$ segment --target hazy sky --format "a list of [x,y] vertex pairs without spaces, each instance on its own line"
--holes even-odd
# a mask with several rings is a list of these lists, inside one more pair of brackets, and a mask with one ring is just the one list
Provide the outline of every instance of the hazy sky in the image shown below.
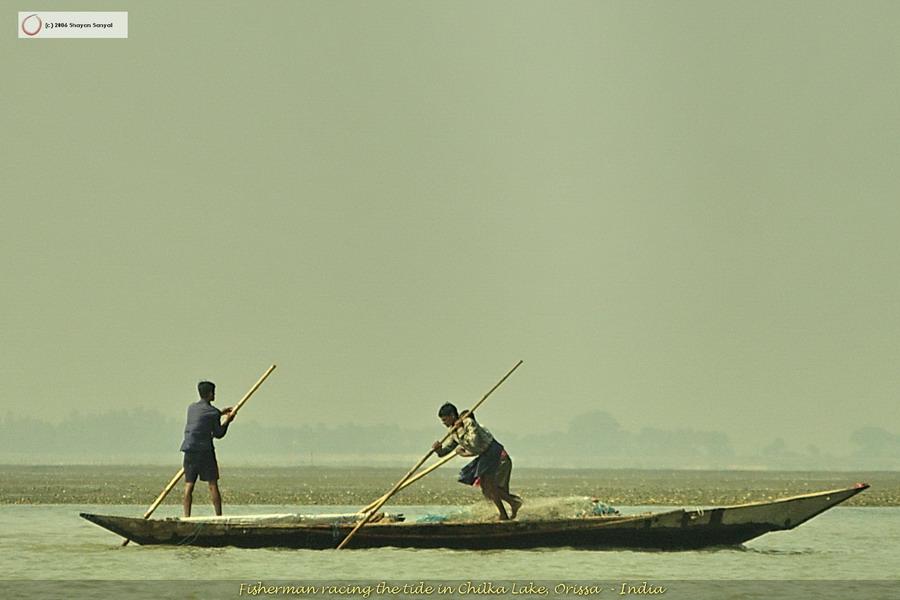
[[[900,40],[897,2],[321,2],[92,2],[90,10],[129,10],[128,40],[17,40],[10,6],[0,44],[2,155],[0,238],[0,395],[3,413],[52,419],[117,407],[147,407],[181,417],[201,377],[216,380],[221,405],[233,404],[272,362],[279,367],[242,414],[261,423],[432,423],[442,401],[472,404],[521,358],[526,362],[481,410],[481,419],[497,433],[561,429],[586,410],[607,410],[629,431],[648,426],[726,431],[739,451],[783,436],[790,446],[845,444],[852,429],[869,424],[900,433]],[[84,3],[58,2],[54,10],[85,10]]]

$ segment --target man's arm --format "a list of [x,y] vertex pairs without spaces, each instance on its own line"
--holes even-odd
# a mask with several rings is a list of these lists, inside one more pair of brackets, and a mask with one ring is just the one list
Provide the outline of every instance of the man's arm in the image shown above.
[[432,448],[439,457],[442,457],[448,454],[456,448],[458,444],[455,440],[451,439],[448,445],[444,446],[443,447],[439,441],[434,442]]
[[[229,407],[220,412],[220,414],[214,419],[213,438],[220,439],[226,435],[228,427],[233,418],[233,409]],[[221,416],[225,416],[224,424],[222,421]]]

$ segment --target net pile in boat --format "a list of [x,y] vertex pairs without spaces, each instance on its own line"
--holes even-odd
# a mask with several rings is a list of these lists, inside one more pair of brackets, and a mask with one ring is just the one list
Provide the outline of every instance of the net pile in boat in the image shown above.
[[[609,515],[618,515],[619,511],[595,498],[577,496],[567,497],[527,498],[517,516],[517,520],[524,521],[537,521],[595,517]],[[481,502],[444,513],[429,514],[415,520],[418,522],[488,522],[497,520],[497,511],[493,504],[486,502]]]

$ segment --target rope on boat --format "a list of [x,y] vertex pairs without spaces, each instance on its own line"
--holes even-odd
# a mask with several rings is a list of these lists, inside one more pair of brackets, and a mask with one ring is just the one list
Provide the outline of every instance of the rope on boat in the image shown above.
[[198,523],[191,534],[182,539],[177,545],[190,545],[196,540],[204,526],[204,523]]

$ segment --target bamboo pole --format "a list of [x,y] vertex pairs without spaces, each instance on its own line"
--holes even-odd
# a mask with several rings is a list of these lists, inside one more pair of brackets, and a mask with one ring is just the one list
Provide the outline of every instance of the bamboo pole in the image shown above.
[[[455,452],[442,457],[439,461],[405,481],[397,491],[401,491],[413,483],[447,463],[458,455]],[[384,495],[358,511],[358,514],[368,513],[380,500],[386,499]]]
[[[343,549],[354,536],[358,530],[368,523],[380,507],[384,505],[403,485],[427,460],[433,452],[435,452],[433,447],[419,462],[384,495],[375,503],[374,507],[361,519],[337,547],[337,549]],[[521,360],[496,384],[470,409],[469,414],[474,413],[484,402],[524,361]],[[439,443],[442,444],[451,436],[454,431],[462,422],[461,416],[448,431]]]
[[[166,486],[144,514],[142,519],[148,519],[171,491],[177,484],[184,474],[184,468],[182,467]],[[244,396],[226,417],[223,424],[231,422],[240,408],[248,401],[250,397],[261,385],[277,366],[273,364],[266,371]],[[123,547],[128,545],[131,540],[126,538],[122,544]]]

